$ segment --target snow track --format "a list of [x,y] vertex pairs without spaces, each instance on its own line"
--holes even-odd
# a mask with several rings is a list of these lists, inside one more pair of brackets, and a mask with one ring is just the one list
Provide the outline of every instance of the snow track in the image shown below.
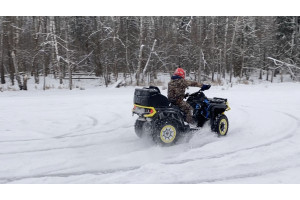
[[61,135],[48,138],[34,139],[15,140],[0,141],[0,143],[4,143],[21,142],[26,142],[37,141],[50,139],[55,138],[60,138],[73,137],[74,135],[74,133],[82,132],[92,128],[97,125],[98,122],[97,119],[91,116],[87,116],[91,121],[92,119],[92,121],[91,125],[81,128],[82,125],[80,124],[73,130],[69,132],[65,133],[64,133]]
[[0,105],[4,105],[0,119],[0,183],[300,183],[300,116],[299,95],[300,84],[271,84],[262,88],[258,86],[237,86],[228,90],[221,90],[217,87],[207,91],[206,95],[210,98],[214,96],[228,98],[232,110],[226,113],[229,119],[229,131],[227,137],[218,137],[210,131],[208,125],[196,132],[188,139],[184,138],[177,145],[166,148],[156,146],[152,142],[140,139],[135,135],[133,125],[136,117],[131,117],[132,99],[134,88],[106,89],[95,89],[62,93],[58,92],[45,93],[39,92],[26,93],[18,92],[18,96],[6,92],[0,100]]

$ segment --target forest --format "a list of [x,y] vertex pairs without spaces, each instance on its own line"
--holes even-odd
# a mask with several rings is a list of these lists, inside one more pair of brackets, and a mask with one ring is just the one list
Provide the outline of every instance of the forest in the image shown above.
[[132,85],[143,85],[147,80],[149,84],[155,80],[158,73],[163,72],[172,74],[176,68],[180,66],[186,70],[188,76],[193,73],[193,79],[200,82],[208,80],[212,82],[219,83],[226,79],[231,82],[233,77],[248,80],[255,74],[259,74],[257,78],[272,81],[273,77],[288,74],[293,81],[300,81],[300,36],[300,18],[296,16],[195,16],[189,17],[175,16],[60,16],[1,16],[0,21],[0,73],[1,84],[9,83],[18,86],[20,90],[27,90],[27,79],[33,79],[36,84],[40,84],[42,77],[53,76],[60,84],[67,83],[72,90],[72,76],[79,73],[91,74],[103,80],[106,86],[111,83],[121,79]]

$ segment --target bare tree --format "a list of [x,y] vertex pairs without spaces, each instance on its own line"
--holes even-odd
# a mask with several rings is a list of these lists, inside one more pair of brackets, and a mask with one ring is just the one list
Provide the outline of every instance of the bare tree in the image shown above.
[[230,62],[231,60],[230,69],[230,83],[232,82],[233,68],[233,47],[236,33],[237,29],[237,28],[239,17],[236,17],[235,27],[234,30],[233,34],[232,39],[230,50],[231,51],[230,56]]
[[136,74],[136,80],[138,86],[140,83],[140,74],[141,70],[142,60],[143,59],[142,56],[144,46],[143,43],[143,17],[140,17],[140,34],[139,38],[140,44],[139,56],[137,69]]
[[1,43],[0,45],[2,49],[1,52],[1,59],[0,68],[1,78],[0,76],[1,80],[1,84],[5,84],[5,78],[4,63],[4,54],[5,56],[4,48],[5,50],[4,43],[4,32],[3,17],[0,18],[1,20],[2,31],[1,34]]
[[58,38],[56,34],[56,30],[55,19],[53,16],[50,16],[50,30],[49,35],[52,41],[51,42],[53,48],[52,52],[53,50],[52,56],[53,54],[53,63],[55,63],[55,68],[58,72],[60,84],[64,83],[63,82],[63,75],[62,71],[61,62],[60,64],[61,57],[59,53],[59,49],[58,47],[59,43],[58,42]]
[[142,75],[142,81],[143,83],[146,72],[148,68],[149,63],[151,58],[151,56],[154,52],[154,50],[157,40],[155,39],[152,46],[148,59],[144,67]]
[[118,81],[122,73],[125,80],[132,84],[135,76],[137,85],[143,85],[147,79],[153,83],[159,71],[172,74],[176,67],[181,66],[186,70],[188,76],[199,81],[209,80],[213,81],[217,78],[218,82],[225,79],[229,73],[228,79],[232,82],[233,76],[247,79],[255,73],[259,72],[259,78],[265,77],[273,82],[276,75],[280,74],[281,80],[285,73],[290,74],[292,79],[297,80],[299,73],[299,69],[285,64],[280,67],[274,65],[266,58],[270,57],[293,66],[300,66],[299,48],[300,42],[300,22],[299,17],[289,16],[269,17],[239,17],[205,16],[201,17],[185,16],[176,17],[160,16],[151,17],[147,16],[108,16],[94,17],[90,16],[62,17],[53,16],[49,17],[36,16],[32,17],[21,17],[5,16],[0,18],[0,40],[1,54],[0,63],[1,83],[4,84],[7,76],[13,86],[16,80],[25,89],[25,73],[39,85],[39,75],[43,73],[43,88],[46,89],[46,76],[53,73],[61,85],[64,79],[68,73],[69,89],[73,89],[73,81],[72,76],[77,72],[91,74],[95,73],[101,84],[109,85],[111,81]]

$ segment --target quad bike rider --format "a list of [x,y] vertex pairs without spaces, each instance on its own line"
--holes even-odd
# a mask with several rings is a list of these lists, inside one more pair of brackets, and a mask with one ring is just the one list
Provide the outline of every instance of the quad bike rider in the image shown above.
[[[169,100],[166,96],[161,94],[158,87],[152,86],[135,89],[134,98],[134,107],[132,111],[133,116],[135,114],[139,116],[134,125],[136,135],[139,137],[149,137],[153,139],[153,141],[164,146],[169,146],[175,144],[180,137],[200,129],[206,122],[210,122],[211,130],[220,136],[224,136],[227,134],[229,126],[228,120],[224,112],[230,110],[227,99],[221,98],[207,98],[202,91],[209,89],[211,85],[205,85],[193,82],[190,82],[182,78],[177,79],[172,79],[169,85],[170,89],[168,91]],[[185,89],[189,86],[197,86],[202,88],[199,91],[188,95],[184,95]],[[197,128],[191,128],[190,125],[184,122],[189,120],[197,122]],[[180,91],[178,98],[173,94],[178,88]],[[177,81],[183,85],[183,86],[176,88]],[[176,70],[175,73],[180,74],[184,70]],[[188,97],[186,103],[182,103],[184,97]],[[183,110],[179,109],[183,104]],[[191,115],[191,110],[193,111],[193,115]],[[178,99],[182,102],[177,101],[175,100]],[[186,106],[187,104],[191,107]]]
[[186,120],[185,121],[191,124],[193,124],[197,121],[193,119],[193,107],[185,101],[183,100],[186,96],[185,91],[189,86],[200,87],[202,91],[209,89],[212,85],[205,85],[194,81],[190,81],[185,79],[185,71],[181,68],[177,68],[174,74],[171,78],[171,80],[168,84],[168,98],[171,103],[177,106],[184,112],[186,116]]

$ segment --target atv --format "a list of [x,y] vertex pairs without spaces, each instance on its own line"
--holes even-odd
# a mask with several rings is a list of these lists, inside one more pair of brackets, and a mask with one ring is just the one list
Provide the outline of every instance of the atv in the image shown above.
[[197,92],[190,94],[186,94],[185,98],[187,98],[186,102],[190,104],[194,109],[193,117],[197,123],[195,127],[193,128],[185,122],[185,114],[175,105],[169,102],[168,98],[162,95],[158,87],[151,86],[139,89],[135,89],[134,98],[134,107],[132,110],[132,115],[137,114],[138,116],[134,126],[136,135],[139,137],[150,136],[155,142],[164,146],[169,146],[175,144],[180,137],[192,131],[199,130],[206,122],[210,123],[211,130],[220,136],[224,136],[227,134],[229,126],[228,119],[224,113],[226,111],[230,110],[227,99],[221,98],[207,98],[201,89]]

